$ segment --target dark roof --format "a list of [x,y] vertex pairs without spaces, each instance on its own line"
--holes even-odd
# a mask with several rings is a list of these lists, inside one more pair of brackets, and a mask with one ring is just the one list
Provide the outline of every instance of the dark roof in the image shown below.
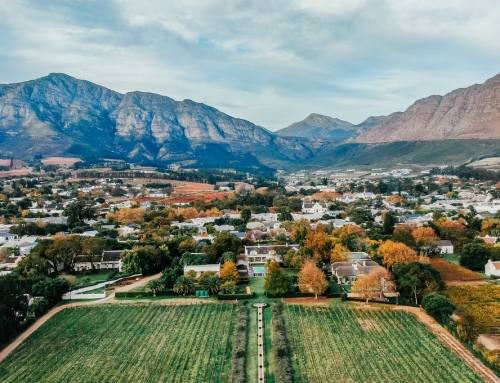
[[116,261],[120,259],[120,256],[123,251],[124,250],[109,250],[107,251],[103,251],[102,257],[102,261]]

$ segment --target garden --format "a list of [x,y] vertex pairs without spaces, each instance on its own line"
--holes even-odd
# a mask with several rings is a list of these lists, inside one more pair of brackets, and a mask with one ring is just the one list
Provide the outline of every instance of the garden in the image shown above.
[[409,382],[447,382],[465,383],[470,382],[483,382],[482,378],[477,375],[455,354],[439,340],[421,323],[412,316],[402,311],[374,310],[340,307],[327,307],[292,305],[286,305],[284,311],[291,351],[294,382],[310,383],[337,382]]
[[170,306],[150,305],[146,306],[132,305],[113,305],[71,308],[62,311],[50,319],[17,348],[11,355],[0,364],[0,382],[105,382],[109,383],[118,382],[225,382],[229,379],[231,351],[231,339],[236,313],[235,305],[221,304],[202,304],[200,305]]

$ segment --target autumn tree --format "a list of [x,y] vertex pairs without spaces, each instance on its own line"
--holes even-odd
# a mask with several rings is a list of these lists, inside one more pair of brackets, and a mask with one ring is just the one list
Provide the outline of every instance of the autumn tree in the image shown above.
[[415,238],[413,236],[413,231],[416,229],[412,226],[407,224],[402,224],[404,225],[399,225],[395,228],[393,233],[392,235],[392,239],[394,242],[398,242],[406,244],[408,247],[412,247],[413,248],[416,244]]
[[225,262],[220,272],[220,274],[222,281],[226,282],[230,281],[234,282],[237,282],[239,278],[239,274],[237,269],[235,263],[231,261],[226,261],[228,262]]
[[316,300],[318,295],[322,294],[326,289],[328,285],[325,274],[320,270],[312,260],[308,260],[303,266],[299,273],[299,277],[298,282],[300,291],[307,293],[313,293]]
[[292,249],[288,251],[284,257],[284,264],[288,267],[292,267],[297,269],[301,268],[306,261],[312,259],[312,252],[309,248],[301,247],[297,250]]
[[125,224],[138,223],[142,223],[144,220],[144,216],[145,210],[142,208],[123,208],[114,213],[108,213],[106,217],[108,219],[113,219],[118,222],[121,222]]
[[351,251],[357,251],[362,250],[365,243],[366,233],[364,229],[352,224],[348,224],[336,229],[332,230],[332,239],[334,243],[340,243],[346,247]]
[[265,280],[264,285],[264,290],[268,293],[274,295],[281,295],[289,293],[294,290],[292,283],[291,277],[280,267],[278,262],[272,261],[268,266]]
[[395,242],[388,240],[379,246],[378,253],[383,258],[383,262],[387,268],[391,268],[394,264],[399,263],[407,263],[418,260],[418,256],[416,252],[403,243]]
[[311,249],[314,258],[318,261],[328,262],[330,259],[330,254],[332,246],[331,240],[325,232],[316,230],[316,231],[308,233],[306,237],[304,242],[304,246]]
[[381,294],[383,286],[383,278],[388,279],[388,272],[385,270],[380,270],[372,273],[359,276],[356,280],[351,291],[356,294],[365,299],[367,304],[369,300],[376,296]]
[[347,262],[349,259],[348,255],[349,253],[349,249],[345,246],[340,243],[338,243],[333,246],[330,256],[330,261],[331,263],[336,262]]
[[310,230],[310,223],[308,220],[302,219],[292,224],[291,229],[290,237],[292,241],[298,244],[303,245],[304,241],[305,241],[306,237]]
[[416,242],[416,246],[422,251],[427,254],[428,254],[437,246],[439,239],[434,230],[430,227],[425,227],[421,226],[414,230],[412,234]]

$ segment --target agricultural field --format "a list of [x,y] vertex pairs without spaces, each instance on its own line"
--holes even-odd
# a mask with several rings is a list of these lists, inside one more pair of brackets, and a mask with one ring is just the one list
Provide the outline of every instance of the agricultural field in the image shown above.
[[203,304],[182,306],[166,306],[108,305],[65,309],[47,321],[0,364],[0,382],[66,382],[104,382],[108,383],[119,382],[227,382],[230,369],[231,337],[234,326],[235,306],[227,304]]
[[488,328],[500,328],[500,286],[493,284],[483,284],[485,285],[467,286],[454,286],[446,288],[446,294],[457,307],[457,312],[459,315],[466,312],[475,317],[478,322],[484,325],[486,332],[490,332]]
[[475,272],[458,265],[452,263],[444,259],[440,258],[429,258],[430,264],[437,269],[440,273],[444,281],[447,282],[458,281],[462,282],[483,281],[486,279]]
[[434,382],[458,383],[483,382],[482,378],[473,371],[455,354],[439,340],[421,323],[411,315],[401,311],[379,310],[368,310],[339,307],[315,307],[295,305],[287,305],[284,310],[291,351],[294,382],[310,383],[337,382],[368,382],[372,383],[403,382],[407,383]]

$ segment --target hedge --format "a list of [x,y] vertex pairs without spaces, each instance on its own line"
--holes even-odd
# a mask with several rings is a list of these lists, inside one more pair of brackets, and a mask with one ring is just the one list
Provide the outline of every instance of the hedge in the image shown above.
[[245,383],[246,379],[246,360],[248,336],[248,319],[249,317],[248,308],[242,306],[240,307],[237,315],[233,335],[232,344],[231,369],[229,383]]
[[[143,291],[128,291],[126,292],[116,292],[115,294],[115,298],[130,298],[149,297],[153,297],[153,294],[150,290],[149,292]],[[172,296],[179,295],[170,290],[166,290],[158,292],[157,291],[157,296]]]
[[296,292],[292,292],[292,293],[285,294],[279,295],[281,294],[267,294],[267,297],[270,298],[286,298],[305,297],[314,297],[315,295],[311,293]]
[[236,299],[240,300],[251,299],[255,297],[255,293],[251,293],[253,294],[219,294],[218,296],[218,300],[236,300]]

